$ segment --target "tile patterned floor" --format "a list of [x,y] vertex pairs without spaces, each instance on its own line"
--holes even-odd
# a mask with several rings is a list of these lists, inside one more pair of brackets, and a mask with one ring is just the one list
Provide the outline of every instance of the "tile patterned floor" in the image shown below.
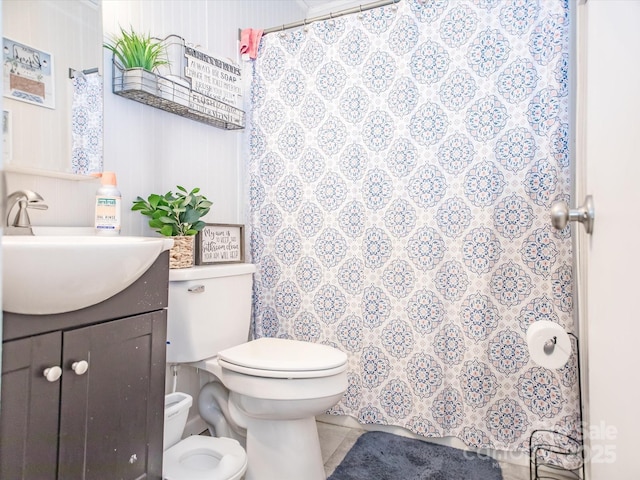
[[[322,422],[318,422],[317,424],[326,476],[328,477],[340,463],[357,439],[365,430],[357,429],[335,425]],[[503,480],[529,480],[529,471],[527,467],[500,462],[503,475]]]

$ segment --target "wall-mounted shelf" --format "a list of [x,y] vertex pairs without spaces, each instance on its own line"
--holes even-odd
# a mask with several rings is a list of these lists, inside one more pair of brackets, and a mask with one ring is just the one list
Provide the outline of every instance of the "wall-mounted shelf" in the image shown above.
[[114,61],[113,66],[113,93],[120,96],[206,124],[223,129],[230,130],[244,129],[245,125],[245,113],[241,110],[216,99],[195,91],[191,89],[187,81],[175,81],[141,69],[124,69]]

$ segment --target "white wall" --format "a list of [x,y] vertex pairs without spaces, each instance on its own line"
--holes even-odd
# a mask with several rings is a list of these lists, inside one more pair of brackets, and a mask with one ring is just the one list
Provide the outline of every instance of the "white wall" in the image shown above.
[[637,59],[640,48],[640,0],[589,0],[586,4],[586,44],[583,52],[586,62],[583,80],[587,83],[582,105],[585,115],[583,143],[585,154],[577,163],[586,167],[587,185],[586,193],[593,194],[596,216],[593,235],[587,241],[588,285],[586,299],[588,307],[588,395],[587,424],[591,438],[587,454],[590,460],[591,480],[637,480],[640,476],[640,463],[638,459],[638,436],[640,432],[640,387],[637,373],[640,330],[640,315],[638,311],[638,273],[640,269],[640,225],[634,213],[640,190],[638,183],[640,176],[640,64]]
[[[105,49],[104,62],[105,91],[104,158],[105,170],[115,170],[123,197],[122,235],[152,235],[145,218],[129,210],[132,200],[139,195],[145,197],[152,193],[164,193],[179,184],[187,188],[200,187],[202,193],[215,203],[205,220],[210,222],[244,223],[241,144],[245,133],[241,131],[226,131],[187,119],[114,95],[111,91],[111,57]],[[162,38],[170,34],[180,35],[189,43],[214,56],[238,60],[238,30],[242,28],[266,28],[302,19],[306,13],[298,2],[291,0],[102,0],[104,35],[117,32],[120,26]],[[8,189],[30,188],[42,194],[50,210],[30,212],[32,223],[40,225],[93,225],[93,196],[100,183],[94,180],[80,181],[8,173]]]
[[[124,205],[130,205],[130,201],[138,195],[145,196],[152,192],[163,193],[179,184],[189,188],[198,187],[215,204],[206,220],[225,223],[243,223],[242,179],[241,174],[244,159],[240,158],[240,147],[244,132],[222,130],[162,111],[113,95],[109,88],[105,95],[105,170],[113,170],[117,172]],[[126,29],[130,25],[135,29],[162,38],[170,34],[177,34],[204,52],[238,61],[238,29],[249,27],[261,28],[292,21],[304,16],[297,3],[285,0],[249,1],[220,0],[214,1],[186,0],[149,1],[145,0],[105,0],[103,4],[103,22],[105,34],[118,31],[120,25]],[[145,222],[136,214],[123,217],[123,233],[137,235],[145,233]],[[106,55],[105,72],[111,72],[110,57]]]
[[4,19],[3,36],[43,50],[52,54],[51,66],[53,70],[51,90],[47,95],[49,102],[53,93],[53,108],[45,108],[12,98],[4,99],[4,105],[11,113],[12,124],[11,159],[5,159],[5,164],[31,168],[48,168],[71,173],[72,129],[70,120],[73,91],[73,83],[68,76],[68,69],[87,69],[99,66],[96,59],[100,57],[102,49],[102,31],[100,7],[89,2],[45,0],[5,0],[2,5]]
[[[244,131],[226,131],[187,119],[114,95],[109,85],[105,92],[105,170],[113,170],[117,172],[124,205],[128,205],[138,195],[145,197],[151,192],[162,193],[181,185],[189,189],[197,186],[214,204],[205,221],[224,223],[244,223],[242,142],[247,142]],[[239,55],[238,28],[264,28],[297,20],[305,16],[297,2],[284,0],[218,0],[214,1],[188,0],[151,1],[145,0],[105,0],[103,4],[103,22],[105,34],[118,31],[120,26],[126,28],[130,25],[138,32],[149,32],[154,36],[162,38],[171,34],[177,34],[202,51],[221,58],[229,58],[240,63]],[[199,433],[206,427],[197,415],[197,396],[201,383],[211,379],[204,371],[198,376],[193,368],[180,367],[177,389],[192,395],[194,399],[186,434]],[[137,212],[125,212],[123,208],[123,234],[141,235],[150,233],[145,221]],[[111,57],[105,53],[105,72],[111,72]],[[171,391],[173,379],[167,370],[167,391]]]

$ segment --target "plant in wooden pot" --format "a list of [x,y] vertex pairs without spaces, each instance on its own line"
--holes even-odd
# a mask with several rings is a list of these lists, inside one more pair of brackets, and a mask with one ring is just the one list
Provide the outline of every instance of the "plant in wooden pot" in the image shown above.
[[170,268],[187,268],[192,266],[194,262],[194,243],[195,235],[206,225],[200,218],[208,213],[212,204],[204,195],[198,195],[200,188],[195,188],[189,192],[183,186],[178,186],[175,194],[170,191],[163,195],[151,194],[146,200],[138,196],[134,202],[131,210],[138,211],[142,214],[149,217],[149,226],[164,236],[173,237],[174,243],[170,253]]
[[165,46],[161,40],[153,38],[148,34],[138,34],[132,28],[128,31],[120,27],[120,32],[102,45],[113,53],[114,61],[122,71],[122,84],[113,86],[117,90],[142,90],[155,95],[158,90],[157,77],[153,72],[159,67],[168,64]]

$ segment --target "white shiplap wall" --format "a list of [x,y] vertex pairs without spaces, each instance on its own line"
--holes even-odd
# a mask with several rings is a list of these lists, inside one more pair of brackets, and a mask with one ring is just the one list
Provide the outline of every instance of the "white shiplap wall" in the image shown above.
[[334,13],[360,6],[365,6],[373,3],[377,0],[297,0],[307,8],[307,18],[326,15],[330,13]]
[[[227,223],[244,223],[242,146],[246,141],[244,131],[225,131],[187,119],[114,95],[111,91],[111,57],[105,49],[103,71],[105,79],[104,170],[115,170],[123,197],[122,235],[151,235],[145,218],[129,209],[134,198],[139,195],[145,197],[150,193],[163,193],[179,184],[188,188],[197,187],[215,204],[205,221]],[[162,38],[170,34],[177,34],[203,51],[219,57],[238,59],[238,31],[242,28],[263,28],[292,22],[306,16],[304,5],[294,0],[102,0],[104,34],[108,35],[118,31],[121,26]],[[35,225],[93,225],[93,196],[99,185],[96,181],[78,181],[11,173],[7,177],[8,191],[28,187],[42,194],[50,208],[46,211],[35,211],[30,215]]]
[[[206,221],[225,223],[244,223],[243,174],[243,146],[247,141],[246,133],[241,131],[225,131],[146,106],[112,94],[110,87],[105,90],[105,169],[117,171],[124,204],[129,206],[136,195],[145,196],[152,192],[164,192],[178,184],[188,188],[199,186],[203,193],[215,203]],[[126,28],[130,25],[139,31],[148,31],[159,38],[175,33],[203,51],[219,57],[238,59],[238,28],[261,28],[290,22],[303,18],[306,13],[295,0],[143,0],[127,1],[105,0],[103,4],[103,23],[105,33],[117,31],[120,25]],[[196,369],[181,367],[176,389],[190,394],[196,399],[202,383],[212,379],[206,372],[196,373]],[[149,234],[145,219],[136,212],[125,211],[123,207],[123,234]],[[191,408],[185,435],[199,433],[206,427],[195,406]],[[105,53],[105,72],[111,72],[111,58]],[[167,392],[172,389],[171,371],[167,368]]]
[[[136,195],[145,196],[152,192],[164,192],[180,184],[188,188],[197,186],[215,204],[206,221],[229,223],[244,223],[242,169],[244,162],[241,153],[246,133],[242,131],[225,131],[162,111],[113,95],[108,87],[105,96],[105,169],[117,171],[124,204],[128,206]],[[180,35],[189,43],[212,55],[239,61],[238,29],[247,27],[258,28],[294,21],[305,15],[297,2],[289,0],[217,0],[213,1],[191,0],[150,1],[146,0],[104,0],[103,5],[103,22],[105,35],[131,25],[137,30],[162,38],[170,34]],[[123,234],[145,234],[146,224],[136,215],[126,215],[123,221]],[[110,58],[105,53],[105,72],[111,72]]]

